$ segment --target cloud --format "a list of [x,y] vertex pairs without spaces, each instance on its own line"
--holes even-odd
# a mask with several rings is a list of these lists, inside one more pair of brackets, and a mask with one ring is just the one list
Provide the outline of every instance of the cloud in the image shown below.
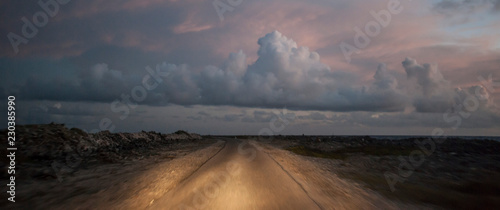
[[325,117],[325,115],[318,112],[314,112],[309,115],[310,119],[315,120],[326,120],[328,119],[326,115]]
[[[20,88],[19,93],[24,99],[39,100],[51,100],[74,101],[83,101],[108,102],[116,97],[119,97],[130,86],[133,81],[131,78],[125,78],[121,71],[109,69],[107,64],[96,64],[90,68],[90,70],[82,73],[78,78],[53,76],[54,77],[44,77],[28,76],[24,85]],[[19,91],[13,90],[15,92]]]
[[454,100],[455,92],[449,81],[445,80],[438,68],[437,65],[425,64],[422,65],[418,64],[416,60],[410,58],[406,58],[402,63],[407,75],[407,91],[412,97],[412,101],[413,105],[418,112],[443,112],[453,107],[455,101]]
[[[231,53],[221,69],[211,65],[206,67],[198,74],[181,76],[179,71],[174,68],[170,70],[173,79],[165,84],[171,92],[168,92],[170,102],[185,104],[192,103],[210,105],[231,105],[251,107],[277,108],[284,107],[293,109],[349,111],[358,110],[383,111],[399,111],[404,109],[404,101],[401,94],[396,89],[397,83],[393,77],[382,69],[377,72],[374,84],[368,87],[345,86],[337,77],[330,67],[320,61],[320,55],[316,52],[311,52],[307,47],[299,46],[291,39],[284,36],[279,31],[274,31],[259,39],[258,59],[251,65],[246,65],[246,56],[243,52]],[[185,98],[192,101],[179,100],[179,94],[184,92],[192,94]]]
[[475,21],[480,22],[485,19],[485,15],[497,15],[500,10],[500,0],[441,0],[433,5],[432,10],[437,13],[443,15],[450,23],[455,24],[462,24],[471,22]]
[[447,14],[454,12],[465,12],[469,13],[478,12],[485,9],[491,10],[496,12],[500,10],[500,0],[442,0],[434,4],[434,9],[440,12]]
[[428,96],[437,94],[441,91],[450,88],[450,83],[444,79],[442,74],[438,69],[436,65],[427,64],[419,65],[415,59],[410,58],[406,58],[402,63],[407,75],[407,79],[411,86],[411,90],[409,91],[416,92],[424,96]]
[[[410,107],[414,107],[417,112],[443,112],[451,108],[459,101],[470,95],[470,91],[464,91],[466,87],[456,89],[445,79],[436,65],[418,63],[415,59],[407,58],[401,63],[407,76],[402,81],[398,80],[394,70],[390,71],[384,64],[380,64],[370,80],[366,81],[364,85],[357,85],[360,81],[352,82],[343,81],[350,73],[346,71],[331,70],[329,66],[323,63],[318,53],[298,44],[275,30],[258,39],[257,61],[247,65],[247,55],[241,51],[230,54],[220,67],[207,66],[197,71],[184,64],[180,65],[165,63],[158,64],[155,68],[170,75],[163,78],[156,88],[147,92],[147,98],[141,104],[156,106],[169,104],[186,105],[221,105],[268,108],[284,108],[297,110],[352,111],[401,112]],[[136,86],[140,86],[146,71],[136,72],[125,72],[113,69],[104,63],[94,65],[90,69],[79,74],[78,78],[49,80],[42,80],[31,77],[20,90],[24,98],[38,100],[87,101],[110,102],[119,99],[123,94],[129,95]],[[226,116],[227,120],[236,119],[232,116]],[[253,117],[258,121],[262,117]]]
[[485,109],[493,104],[493,99],[490,97],[488,92],[483,86],[477,85],[461,87],[453,87],[449,81],[445,80],[437,65],[424,64],[422,65],[418,64],[417,61],[411,58],[407,58],[402,63],[407,75],[407,93],[412,97],[412,104],[418,112],[447,112],[450,110],[454,110],[461,105],[463,106],[468,99],[477,98],[478,108]]

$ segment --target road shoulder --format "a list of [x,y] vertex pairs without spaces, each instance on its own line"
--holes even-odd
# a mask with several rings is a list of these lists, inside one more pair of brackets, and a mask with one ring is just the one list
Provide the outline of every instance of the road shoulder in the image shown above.
[[87,169],[81,170],[60,182],[56,180],[42,180],[23,183],[19,195],[26,195],[25,199],[30,202],[17,202],[16,208],[55,209],[144,209],[170,190],[200,167],[204,162],[223,148],[224,141],[208,140],[213,143],[194,145],[177,149],[167,150],[158,155],[139,160],[130,160],[117,163],[98,165]]
[[414,209],[430,209],[429,207],[412,205],[390,200],[375,192],[349,180],[340,179],[334,172],[323,170],[319,164],[312,158],[300,156],[273,146],[268,144],[260,143],[256,141],[251,141],[252,144],[271,157],[298,182],[317,203],[324,209]]

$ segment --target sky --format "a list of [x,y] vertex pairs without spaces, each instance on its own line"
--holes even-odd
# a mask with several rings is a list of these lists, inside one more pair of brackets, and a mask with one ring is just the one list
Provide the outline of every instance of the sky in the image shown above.
[[0,114],[7,115],[7,96],[16,96],[16,119],[18,124],[62,123],[91,132],[110,130],[114,132],[131,132],[146,131],[171,132],[181,129],[202,134],[216,134],[275,135],[279,134],[336,135],[430,135],[439,128],[446,135],[500,136],[500,0],[375,0],[371,1],[353,0],[118,0],[55,0],[25,1],[5,0],[0,3],[2,18],[0,25]]

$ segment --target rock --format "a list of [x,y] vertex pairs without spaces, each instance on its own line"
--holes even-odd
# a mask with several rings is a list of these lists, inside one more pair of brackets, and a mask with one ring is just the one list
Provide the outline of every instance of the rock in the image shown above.
[[[200,135],[183,131],[179,131],[172,134],[163,134],[156,132],[148,132],[144,131],[137,133],[112,133],[108,131],[102,131],[94,134],[90,134],[76,128],[67,129],[63,124],[56,124],[52,123],[45,125],[18,125],[16,136],[17,137],[16,146],[23,149],[18,151],[20,159],[19,166],[23,166],[23,163],[27,167],[26,171],[31,171],[30,177],[46,177],[50,176],[55,177],[55,170],[47,170],[46,167],[56,162],[63,165],[59,173],[69,174],[83,167],[87,164],[94,164],[100,162],[116,162],[124,159],[129,156],[142,158],[150,156],[153,150],[169,145],[174,141],[199,140],[203,139]],[[7,129],[0,132],[0,138],[7,139]],[[4,155],[5,151],[0,155]]]

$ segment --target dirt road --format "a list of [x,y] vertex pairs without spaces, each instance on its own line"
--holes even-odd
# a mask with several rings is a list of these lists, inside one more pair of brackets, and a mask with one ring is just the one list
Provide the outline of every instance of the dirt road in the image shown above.
[[244,141],[232,140],[227,140],[224,148],[186,179],[176,188],[170,191],[151,206],[151,209],[264,209],[321,209],[319,205],[310,197],[300,184],[295,181],[284,169],[265,153]]
[[19,189],[19,202],[7,204],[4,209],[193,209],[236,209],[240,210],[251,209],[397,209],[428,209],[427,207],[410,205],[390,200],[358,184],[340,178],[334,173],[324,170],[312,159],[308,159],[264,142],[252,140],[212,139],[205,144],[193,143],[192,147],[181,149],[172,148],[156,156],[140,160],[129,160],[118,163],[98,165],[78,172],[65,178],[61,183],[56,180],[39,180],[21,183]]

